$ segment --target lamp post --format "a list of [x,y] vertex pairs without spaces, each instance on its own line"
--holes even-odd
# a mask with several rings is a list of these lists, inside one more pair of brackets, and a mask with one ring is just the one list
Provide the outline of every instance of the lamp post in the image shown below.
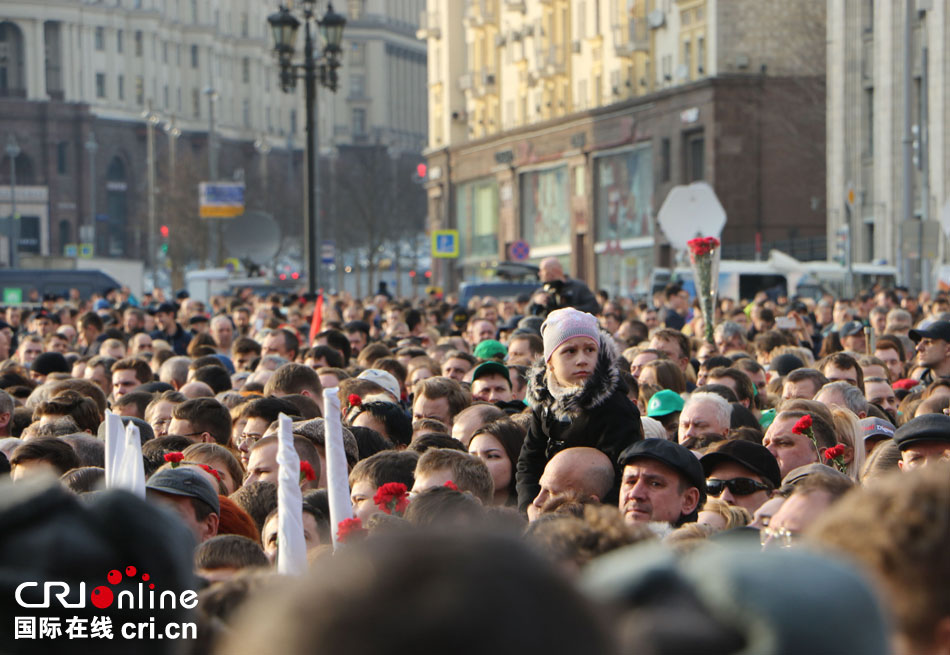
[[10,183],[11,195],[11,210],[9,226],[9,264],[10,268],[16,268],[18,263],[17,258],[18,253],[17,234],[16,186],[16,159],[21,154],[21,150],[14,135],[10,133],[5,151],[5,154],[10,158],[11,168],[11,179]]
[[[319,273],[320,253],[318,212],[319,196],[317,168],[318,164],[318,137],[316,123],[316,98],[317,82],[335,93],[337,86],[337,69],[340,63],[342,33],[346,22],[345,17],[333,11],[332,3],[328,4],[326,13],[319,20],[315,15],[315,0],[303,0],[302,5],[302,15],[305,28],[304,57],[302,63],[292,63],[295,52],[296,36],[301,21],[285,6],[280,6],[279,10],[267,18],[272,29],[275,43],[274,51],[280,67],[280,85],[283,92],[290,92],[295,88],[297,79],[304,79],[306,114],[306,203],[304,227],[309,293],[315,293],[319,288]],[[311,28],[311,21],[316,21],[322,33],[325,44],[318,58],[315,54],[314,40]]]
[[155,129],[161,121],[157,113],[153,112],[151,100],[149,101],[147,110],[141,115],[146,122],[147,150],[147,214],[148,232],[146,241],[147,247],[147,255],[146,259],[153,281],[153,285],[157,287],[156,244],[156,237],[155,233],[157,229],[156,220],[155,196],[156,176],[155,147]]
[[99,146],[95,138],[94,132],[90,131],[88,138],[84,145],[85,150],[88,154],[89,158],[90,184],[89,189],[90,198],[89,205],[90,210],[88,226],[79,225],[78,230],[77,239],[79,243],[88,242],[95,242],[96,207],[96,156]]
[[255,150],[260,156],[259,166],[260,164],[261,187],[266,194],[268,187],[268,155],[272,149],[265,135],[262,134],[259,138],[255,140],[254,145]]

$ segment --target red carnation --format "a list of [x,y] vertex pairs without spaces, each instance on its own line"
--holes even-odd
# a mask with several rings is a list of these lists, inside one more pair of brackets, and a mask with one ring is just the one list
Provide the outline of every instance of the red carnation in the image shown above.
[[905,378],[895,381],[892,385],[893,390],[910,390],[917,386],[921,381],[909,378]]
[[348,404],[352,407],[357,407],[361,406],[362,399],[359,395],[354,393],[349,395],[347,401],[348,399]]
[[408,490],[405,484],[396,482],[391,482],[383,485],[378,488],[373,500],[377,507],[382,511],[388,514],[395,514],[402,515],[409,504]]
[[305,480],[312,481],[316,479],[316,475],[311,464],[305,460],[300,463],[300,480],[301,482]]
[[846,448],[841,444],[837,444],[836,446],[826,449],[824,453],[825,460],[832,460],[839,456],[844,454]]
[[176,468],[184,459],[184,454],[181,452],[172,452],[164,454],[164,461],[171,463],[172,468]]
[[364,536],[367,532],[362,526],[362,522],[360,518],[348,518],[340,522],[338,526],[337,539],[338,543],[346,543],[350,538]]
[[448,488],[454,491],[459,491],[458,487],[457,486],[453,481],[449,480],[443,486]]
[[199,464],[199,467],[215,477],[216,480],[221,481],[221,475],[217,470],[210,466],[206,464]]
[[809,413],[801,417],[792,428],[792,432],[796,434],[808,435],[812,427],[812,418]]

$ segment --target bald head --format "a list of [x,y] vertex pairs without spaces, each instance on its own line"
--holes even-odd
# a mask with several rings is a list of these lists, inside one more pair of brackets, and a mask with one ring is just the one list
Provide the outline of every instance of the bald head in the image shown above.
[[563,267],[558,259],[552,257],[542,260],[539,267],[539,278],[542,283],[547,282],[565,279]]
[[560,451],[548,462],[540,479],[541,490],[528,509],[529,520],[534,520],[547,500],[553,496],[568,493],[575,494],[581,498],[592,498],[600,502],[609,493],[614,483],[614,468],[609,458],[602,452],[594,448],[576,447]]
[[208,384],[198,381],[192,381],[182,386],[179,391],[188,399],[191,399],[205,397],[214,397],[214,392]]

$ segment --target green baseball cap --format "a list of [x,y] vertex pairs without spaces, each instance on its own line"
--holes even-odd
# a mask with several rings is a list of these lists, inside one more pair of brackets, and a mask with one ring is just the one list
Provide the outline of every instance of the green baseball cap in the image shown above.
[[480,342],[475,348],[473,353],[476,358],[481,359],[495,359],[499,358],[503,359],[507,357],[507,347],[498,341],[493,339],[487,339]]
[[672,413],[681,411],[685,403],[681,396],[672,390],[664,389],[654,394],[649,401],[647,407],[647,416],[653,418],[665,416]]
[[504,378],[510,384],[510,374],[506,366],[496,361],[486,361],[475,368],[472,375],[472,382],[482,377],[489,375],[498,375]]

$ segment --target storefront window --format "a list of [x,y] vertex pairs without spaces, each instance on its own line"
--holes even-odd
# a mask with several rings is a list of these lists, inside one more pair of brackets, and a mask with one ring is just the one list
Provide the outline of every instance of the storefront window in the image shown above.
[[653,234],[653,197],[652,146],[645,145],[629,151],[596,159],[596,230],[598,242],[649,236]]
[[568,244],[570,237],[570,224],[568,170],[565,165],[552,169],[521,174],[521,208],[522,238],[534,248],[557,245]]
[[596,255],[597,267],[597,287],[606,289],[612,297],[633,297],[644,296],[648,294],[654,254],[652,247],[627,249],[616,253],[604,253]]
[[459,227],[460,251],[462,258],[467,259],[493,258],[498,256],[498,187],[495,179],[483,179],[459,185],[457,189],[457,223]]

